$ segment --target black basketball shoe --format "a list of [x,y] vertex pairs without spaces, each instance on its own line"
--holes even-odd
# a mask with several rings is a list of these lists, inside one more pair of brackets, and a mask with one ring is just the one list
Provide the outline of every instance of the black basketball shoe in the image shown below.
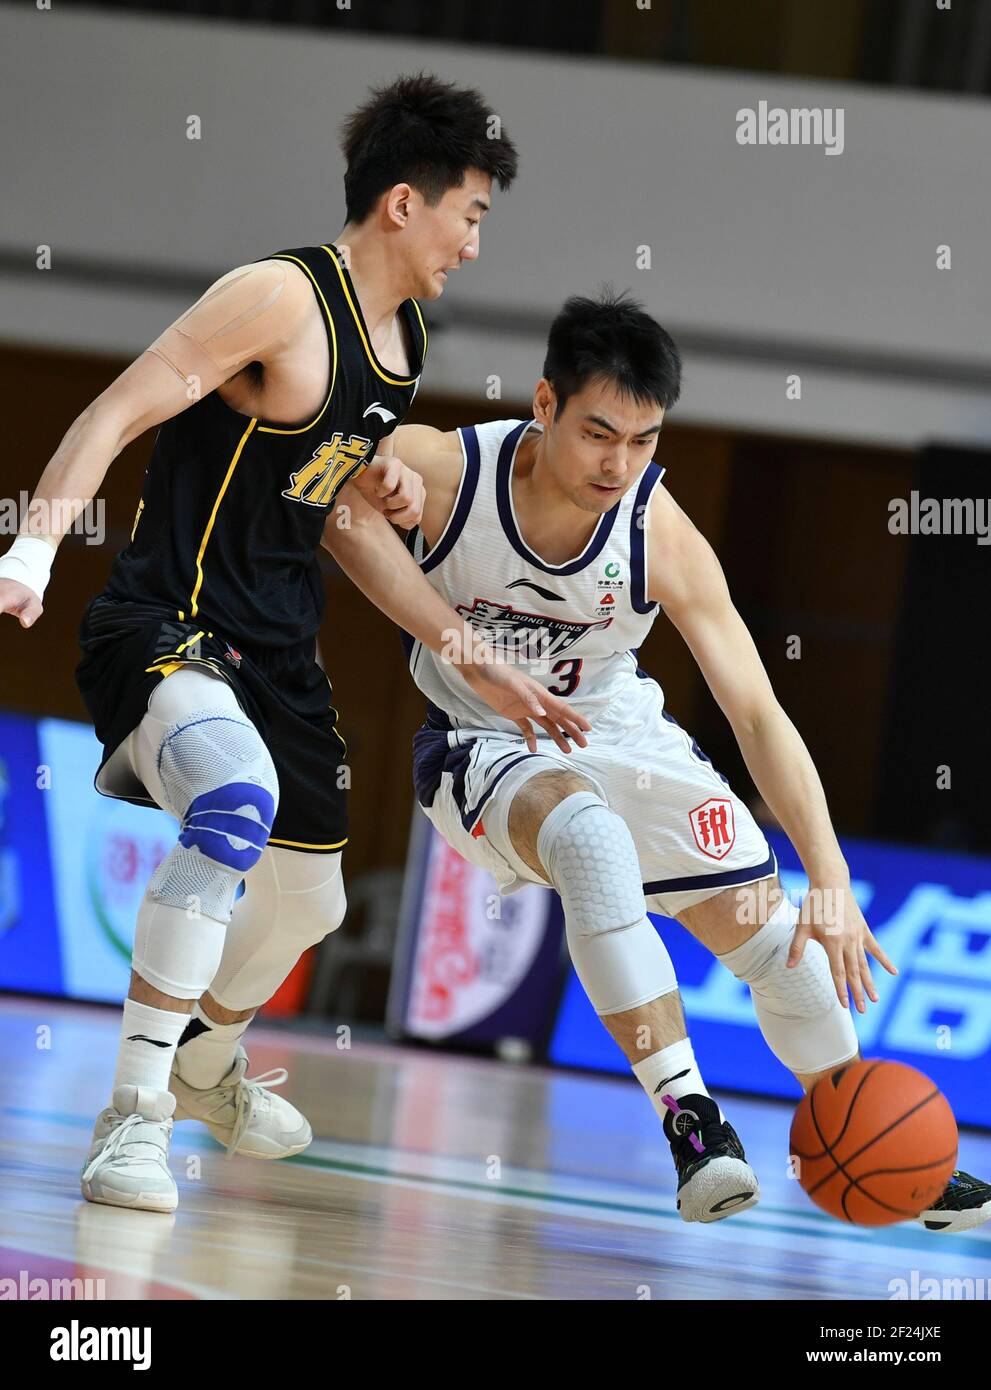
[[955,1233],[975,1228],[991,1219],[991,1185],[957,1169],[952,1175],[941,1197],[928,1209],[924,1211],[915,1219],[927,1229],[939,1232]]
[[731,1125],[719,1118],[719,1108],[711,1098],[699,1095],[687,1095],[675,1101],[665,1099],[670,1109],[662,1124],[670,1144],[678,1177],[677,1206],[683,1221],[708,1223],[723,1219],[755,1205],[760,1195],[757,1177],[747,1162],[742,1144]]

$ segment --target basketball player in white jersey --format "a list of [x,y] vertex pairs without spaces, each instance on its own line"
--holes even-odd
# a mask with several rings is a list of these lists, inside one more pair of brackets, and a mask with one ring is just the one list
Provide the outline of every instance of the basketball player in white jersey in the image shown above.
[[[846,991],[861,1012],[876,995],[867,956],[896,974],[856,905],[818,775],[802,740],[778,702],[712,550],[662,484],[664,469],[652,460],[665,411],[679,399],[680,357],[669,335],[632,301],[607,295],[599,301],[572,297],[554,322],[530,421],[500,420],[446,434],[419,425],[397,430],[397,453],[424,479],[427,501],[409,546],[431,584],[458,613],[593,724],[586,746],[565,755],[548,739],[532,754],[509,721],[492,715],[454,671],[421,643],[410,641],[410,672],[430,702],[427,721],[415,738],[414,773],[418,799],[435,827],[466,859],[491,871],[504,894],[531,882],[553,886],[562,898],[571,960],[592,1003],[661,1116],[678,1171],[678,1206],[684,1220],[712,1222],[756,1204],[760,1189],[737,1136],[707,1091],[686,1032],[671,960],[645,909],[675,917],[748,986],[764,1039],[805,1088],[859,1054]],[[794,845],[810,878],[809,904],[826,907],[824,922],[801,915],[780,889],[774,855],[745,805],[666,709],[661,686],[638,666],[636,652],[661,608],[682,634],[731,726],[755,783]],[[956,1172],[941,1199],[919,1218],[932,1230],[962,1230],[991,1217],[991,1187]]]

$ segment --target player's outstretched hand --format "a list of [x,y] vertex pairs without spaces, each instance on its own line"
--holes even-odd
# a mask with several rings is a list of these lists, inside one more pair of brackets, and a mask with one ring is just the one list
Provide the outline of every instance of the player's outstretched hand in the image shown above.
[[42,602],[30,588],[14,580],[0,578],[0,614],[8,613],[17,617],[24,628],[31,627],[42,614],[43,610]]
[[525,737],[530,752],[537,752],[537,742],[533,722],[544,729],[564,752],[572,752],[570,739],[583,747],[588,745],[583,732],[591,728],[589,721],[570,707],[565,701],[549,692],[537,682],[510,665],[497,662],[477,662],[457,668],[476,694],[498,714],[516,723]]
[[879,1002],[867,958],[869,953],[893,976],[899,972],[872,934],[848,884],[838,885],[811,882],[795,932],[787,961],[787,967],[794,967],[801,959],[807,942],[811,937],[819,941],[826,951],[839,1002],[848,1009],[848,989],[852,992],[858,1012],[865,1013],[864,990],[872,1002]]
[[352,483],[370,505],[385,516],[387,520],[407,530],[412,529],[421,519],[425,498],[424,484],[421,477],[406,466],[399,458],[391,456],[377,456]]

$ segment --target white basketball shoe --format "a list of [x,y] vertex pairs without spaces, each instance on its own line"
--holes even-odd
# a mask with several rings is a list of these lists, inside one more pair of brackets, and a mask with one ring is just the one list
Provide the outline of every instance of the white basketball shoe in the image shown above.
[[196,1119],[206,1124],[217,1141],[226,1147],[228,1158],[236,1153],[263,1159],[278,1159],[299,1153],[309,1145],[313,1136],[309,1122],[290,1102],[267,1089],[283,1084],[289,1074],[282,1067],[252,1078],[247,1078],[248,1056],[239,1044],[231,1069],[215,1087],[202,1089],[184,1083],[174,1063],[169,1085],[176,1099],[174,1120]]
[[100,1112],[96,1120],[89,1156],[81,1174],[81,1191],[88,1201],[116,1206],[170,1213],[178,1206],[177,1186],[168,1166],[168,1152],[173,1126],[174,1097],[170,1093],[132,1085],[122,1085],[114,1090],[111,1105]]

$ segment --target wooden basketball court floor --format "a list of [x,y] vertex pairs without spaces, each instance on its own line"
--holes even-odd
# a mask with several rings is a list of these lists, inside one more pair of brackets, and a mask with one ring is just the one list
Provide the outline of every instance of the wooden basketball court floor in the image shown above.
[[[0,1005],[0,1278],[88,1278],[106,1298],[521,1300],[680,1299],[888,1300],[902,1279],[909,1291],[925,1278],[974,1279],[979,1298],[991,1294],[991,1233],[936,1236],[911,1223],[870,1231],[841,1225],[814,1208],[786,1171],[790,1104],[720,1097],[761,1179],[763,1200],[752,1210],[708,1226],[682,1224],[674,1206],[675,1172],[658,1122],[634,1083],[375,1044],[338,1049],[336,1037],[255,1026],[248,1035],[252,1075],[283,1065],[291,1073],[284,1090],[309,1115],[316,1138],[306,1153],[282,1162],[229,1159],[200,1125],[178,1124],[171,1148],[181,1203],[174,1217],[86,1204],[79,1194],[78,1173],[96,1113],[107,1101],[119,1025],[115,1011],[7,996]],[[991,1168],[991,1135],[963,1133],[959,1165],[984,1177]]]

